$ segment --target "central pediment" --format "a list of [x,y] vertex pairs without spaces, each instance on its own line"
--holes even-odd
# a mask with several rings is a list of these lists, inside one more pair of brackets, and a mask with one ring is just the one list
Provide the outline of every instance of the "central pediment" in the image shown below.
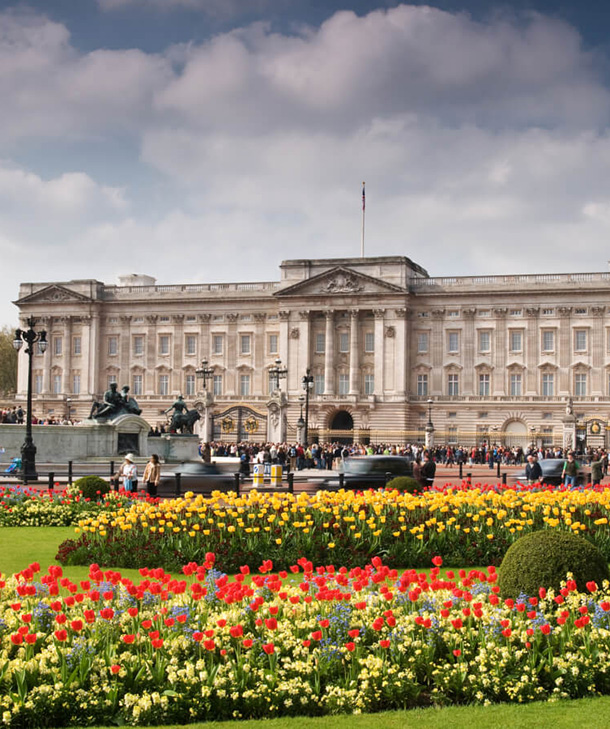
[[92,302],[91,298],[60,285],[56,284],[51,284],[14,302],[17,305],[39,303],[75,303]]
[[275,293],[275,297],[296,296],[315,296],[354,295],[358,296],[374,294],[405,293],[405,289],[377,278],[357,272],[346,267],[339,266],[287,287]]

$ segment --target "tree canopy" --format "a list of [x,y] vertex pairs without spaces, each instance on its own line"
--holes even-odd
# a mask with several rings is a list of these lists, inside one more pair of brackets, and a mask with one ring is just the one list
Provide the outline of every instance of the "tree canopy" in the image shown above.
[[14,331],[7,326],[3,326],[0,330],[0,394],[5,395],[13,394],[16,390],[17,384],[17,351],[13,348]]

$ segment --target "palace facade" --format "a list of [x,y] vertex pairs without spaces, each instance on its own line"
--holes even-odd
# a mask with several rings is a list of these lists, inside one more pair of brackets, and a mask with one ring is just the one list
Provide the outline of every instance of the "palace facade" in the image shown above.
[[[155,279],[141,274],[121,277],[117,286],[94,280],[21,284],[17,302],[22,323],[32,315],[47,332],[47,352],[33,355],[34,412],[39,416],[85,418],[111,382],[128,385],[151,426],[167,421],[163,413],[181,392],[189,405],[207,413],[205,436],[226,440],[263,440],[273,432],[268,419],[281,414],[286,440],[297,441],[297,422],[303,411],[303,376],[309,372],[312,379],[308,408],[309,439],[405,443],[424,440],[426,427],[432,421],[436,442],[470,445],[482,442],[563,445],[567,419],[573,421],[577,437],[591,446],[607,445],[610,419],[610,273],[432,277],[409,258],[395,256],[315,260],[288,260],[281,263],[279,281],[256,283],[217,283],[157,285]],[[27,356],[19,353],[18,399],[25,400],[27,387]],[[207,360],[208,378],[198,377],[202,360]],[[287,370],[279,381],[275,369]],[[281,408],[269,410],[274,398]]]

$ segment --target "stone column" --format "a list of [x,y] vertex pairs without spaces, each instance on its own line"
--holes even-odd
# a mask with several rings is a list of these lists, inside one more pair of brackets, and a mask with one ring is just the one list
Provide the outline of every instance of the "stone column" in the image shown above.
[[557,309],[560,318],[558,350],[558,362],[559,368],[555,396],[557,397],[571,395],[572,391],[572,384],[571,380],[572,374],[570,367],[572,360],[572,354],[573,348],[570,320],[572,307],[563,306]]
[[299,314],[301,322],[299,327],[291,327],[290,334],[290,338],[295,341],[298,346],[298,356],[297,387],[299,394],[303,394],[302,385],[302,378],[306,373],[306,369],[310,366],[311,350],[311,318],[309,310],[301,310]]
[[384,337],[384,327],[385,309],[375,309],[373,313],[375,318],[374,335],[374,394],[379,397],[383,396],[384,388],[384,348],[385,344]]
[[263,312],[254,313],[255,326],[253,340],[251,344],[253,348],[253,361],[254,365],[252,391],[252,395],[265,395],[267,390],[266,383],[268,376],[268,371],[265,367],[265,354],[266,350],[265,331],[264,325],[266,320],[267,314]]
[[493,355],[494,366],[496,375],[493,379],[493,394],[497,396],[501,396],[506,394],[506,356],[508,345],[506,338],[506,316],[508,312],[508,308],[494,308],[493,312],[496,318],[495,343]]
[[395,309],[396,323],[396,360],[394,364],[395,372],[395,395],[401,398],[405,397],[408,386],[407,379],[407,372],[409,371],[407,365],[408,354],[407,349],[407,322],[408,310],[404,308]]
[[126,385],[131,388],[131,374],[130,370],[131,352],[131,327],[132,315],[120,315],[119,320],[121,323],[121,332],[119,345],[120,349],[120,376],[118,379],[118,387],[121,388]]
[[465,308],[462,313],[465,322],[463,334],[463,340],[461,344],[461,348],[463,352],[463,388],[462,393],[465,395],[479,395],[478,384],[475,379],[475,373],[474,366],[477,343],[475,339],[474,319],[476,312],[476,308]]
[[183,393],[184,387],[184,372],[183,370],[184,358],[183,354],[184,350],[184,314],[177,314],[172,316],[173,330],[173,356],[170,362],[172,384],[170,386],[170,392],[177,394]]
[[591,351],[589,377],[591,378],[590,387],[590,394],[593,396],[603,396],[605,388],[603,364],[604,364],[604,320],[605,306],[592,306],[590,310],[593,317],[593,325],[591,331]]
[[146,316],[147,327],[146,330],[146,344],[145,364],[143,389],[144,395],[154,395],[157,393],[156,372],[157,357],[156,352],[157,352],[156,329],[157,315],[153,314]]
[[201,343],[200,348],[200,355],[201,359],[210,360],[211,353],[210,330],[211,313],[203,313],[199,314],[200,330]]
[[360,358],[359,345],[359,329],[360,323],[358,310],[350,310],[350,349],[349,372],[349,395],[358,395],[361,389],[360,380],[360,366],[359,362]]
[[290,312],[282,309],[279,313],[279,326],[278,355],[288,370],[286,381],[286,391],[295,390],[298,386],[298,367],[293,353],[289,347],[290,343],[289,332],[289,326]]
[[65,346],[63,352],[63,359],[64,359],[62,383],[63,389],[63,393],[72,393],[71,371],[72,361],[72,317],[66,315],[63,319],[64,328],[63,335]]
[[91,313],[91,320],[89,330],[89,356],[88,360],[89,372],[88,378],[89,382],[89,391],[91,395],[96,395],[101,394],[99,384],[99,363],[100,341],[100,317],[99,310],[95,309]]
[[526,369],[525,375],[526,381],[524,384],[525,390],[524,395],[536,395],[538,391],[539,372],[537,367],[540,356],[540,334],[538,317],[540,311],[539,307],[529,307],[524,310],[527,316],[525,339],[525,353],[524,362]]
[[433,321],[431,331],[431,340],[429,344],[431,352],[431,367],[430,374],[431,380],[430,384],[429,395],[439,395],[444,394],[445,390],[443,362],[444,358],[445,335],[443,325],[445,314],[445,309],[436,309],[431,312]]
[[238,391],[238,373],[236,369],[237,361],[237,324],[239,316],[237,313],[230,313],[226,315],[228,322],[226,340],[226,369],[225,373],[226,385],[226,394],[233,397]]
[[324,395],[335,395],[335,390],[334,383],[335,379],[334,356],[335,352],[334,323],[334,310],[325,310],[326,324],[325,351],[325,384]]

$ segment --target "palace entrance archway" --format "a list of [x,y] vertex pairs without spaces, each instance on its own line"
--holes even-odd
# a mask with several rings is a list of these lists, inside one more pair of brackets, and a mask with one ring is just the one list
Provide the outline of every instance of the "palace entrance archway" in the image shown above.
[[338,410],[331,418],[329,430],[330,439],[334,442],[338,442],[344,444],[349,444],[353,443],[354,437],[354,423],[352,415],[347,410]]

